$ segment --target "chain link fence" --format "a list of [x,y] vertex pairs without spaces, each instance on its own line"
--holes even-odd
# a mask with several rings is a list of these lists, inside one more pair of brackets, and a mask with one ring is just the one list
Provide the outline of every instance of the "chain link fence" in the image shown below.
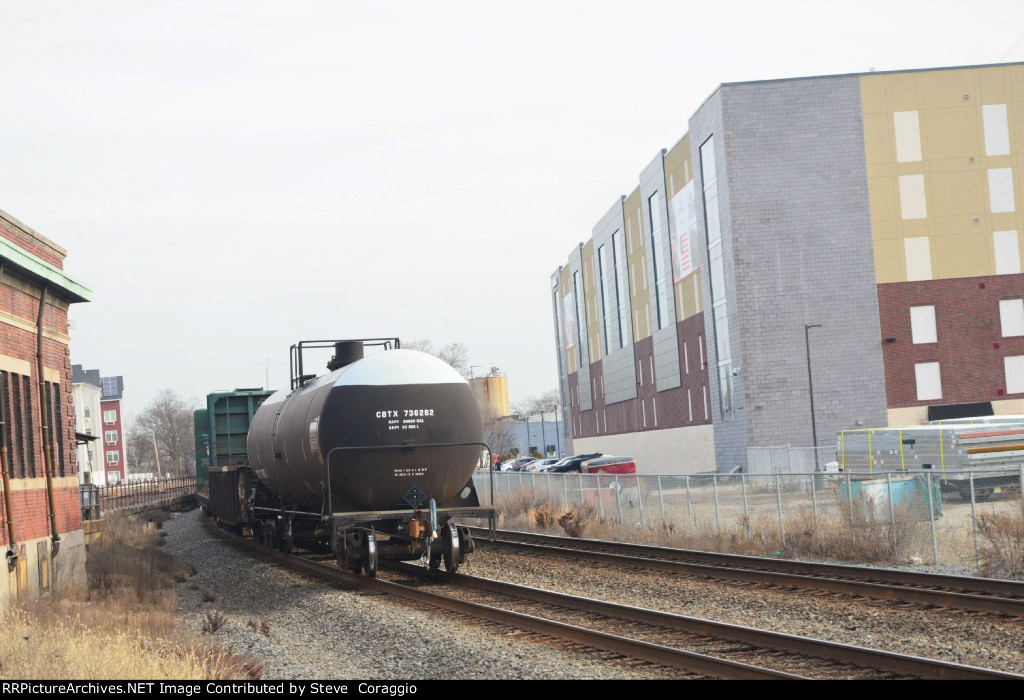
[[[600,536],[712,550],[775,556],[886,563],[916,563],[956,565],[982,571],[995,546],[1024,553],[1024,507],[1020,490],[1024,467],[942,475],[900,472],[867,474],[811,472],[807,473],[654,475],[506,472],[494,472],[493,503],[502,514],[506,528],[514,517],[524,517],[529,525],[531,513],[544,508],[558,512],[583,511],[603,526]],[[476,487],[483,503],[492,504],[488,471],[476,472]]]

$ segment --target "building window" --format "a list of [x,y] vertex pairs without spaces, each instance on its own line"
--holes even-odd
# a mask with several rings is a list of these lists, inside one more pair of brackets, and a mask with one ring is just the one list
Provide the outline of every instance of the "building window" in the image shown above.
[[106,454],[107,464],[110,465],[119,464],[119,451],[107,451]]
[[907,281],[932,280],[932,269],[930,255],[930,245],[928,237],[913,237],[904,239],[904,249]]
[[728,420],[734,417],[732,364],[728,317],[728,308],[725,287],[724,258],[717,187],[717,179],[713,135],[700,147],[705,222],[706,222],[713,325],[716,343],[721,417]]
[[611,321],[613,310],[611,303],[611,290],[612,284],[611,273],[608,268],[609,264],[606,246],[601,246],[598,250],[598,267],[602,325],[602,332],[604,344],[604,355],[611,354]]
[[1002,337],[1014,337],[1024,335],[1024,299],[1008,299],[999,302]]
[[1004,364],[1006,383],[1006,390],[1007,394],[1011,394],[1024,393],[1024,356],[1012,356],[1004,358]]
[[669,311],[668,307],[669,289],[669,276],[664,254],[665,240],[664,230],[661,220],[661,213],[664,209],[661,205],[661,192],[656,192],[648,198],[648,211],[651,231],[652,256],[654,272],[655,302],[656,318],[658,330],[665,327],[669,324]]
[[995,260],[995,268],[996,274],[1021,274],[1021,263],[1018,236],[1017,230],[993,231],[993,245]]
[[910,312],[912,339],[913,344],[932,343],[937,342],[937,338],[935,314],[935,306],[910,307]]
[[1010,147],[1006,104],[992,104],[990,105],[983,105],[982,110],[985,147],[986,156],[1006,155],[1010,154]]
[[988,170],[988,177],[990,204],[991,212],[995,213],[1015,211],[1015,202],[1014,198],[1012,168],[993,168]]
[[580,275],[578,271],[573,274],[573,291],[575,304],[575,329],[577,345],[578,366],[582,367],[584,360],[583,348],[584,346],[584,338],[586,331],[586,316],[583,296],[584,292]]
[[619,329],[619,348],[626,347],[626,330],[628,326],[630,307],[630,292],[628,268],[628,262],[625,249],[624,237],[619,230],[612,234],[612,245],[613,265],[615,272],[615,292],[618,311]]
[[916,175],[902,175],[898,177],[901,209],[901,218],[905,220],[926,218],[927,214],[924,177],[921,173]]
[[113,444],[117,443],[118,439],[118,435],[117,431],[105,431],[105,442],[108,444]]
[[897,163],[921,161],[921,149],[919,119],[918,110],[910,111],[894,112],[893,116],[897,157]]
[[103,419],[104,423],[115,423],[117,419],[117,414],[116,410],[107,410],[103,412]]
[[89,418],[91,417],[91,411],[89,407],[84,407],[83,412],[84,410],[84,418],[88,419]]
[[915,364],[915,369],[917,393],[917,401],[923,401],[941,399],[942,395],[940,369],[940,365],[937,361],[928,363],[921,363]]

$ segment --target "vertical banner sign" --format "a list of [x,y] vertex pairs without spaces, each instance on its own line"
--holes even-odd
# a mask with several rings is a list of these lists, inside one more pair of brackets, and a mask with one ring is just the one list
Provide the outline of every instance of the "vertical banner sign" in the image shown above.
[[568,349],[575,346],[574,316],[575,312],[572,293],[571,292],[563,297],[563,327],[565,348]]
[[678,282],[693,271],[690,237],[696,234],[697,227],[693,180],[690,180],[669,202],[670,245],[671,247],[674,282]]

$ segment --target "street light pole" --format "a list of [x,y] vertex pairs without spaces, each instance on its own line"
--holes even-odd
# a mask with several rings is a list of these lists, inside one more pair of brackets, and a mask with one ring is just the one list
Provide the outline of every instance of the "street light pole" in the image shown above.
[[813,389],[809,343],[809,330],[812,328],[823,327],[823,324],[804,324],[805,332],[805,341],[807,364],[811,415],[812,433],[812,441],[814,450],[815,466],[816,472],[818,468],[816,424],[814,404]]

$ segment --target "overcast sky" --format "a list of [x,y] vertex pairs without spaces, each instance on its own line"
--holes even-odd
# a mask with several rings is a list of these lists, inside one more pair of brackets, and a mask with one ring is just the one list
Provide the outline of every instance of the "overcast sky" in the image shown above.
[[128,410],[138,412],[164,387],[199,400],[212,390],[262,386],[268,361],[273,388],[288,384],[288,346],[301,339],[387,336],[466,344],[474,364],[506,371],[513,401],[557,387],[557,375],[549,277],[614,202],[636,186],[641,168],[685,134],[689,117],[721,82],[1024,60],[1023,2],[510,2],[294,2],[113,2],[0,0],[0,208],[69,250],[64,269],[93,290],[93,302],[72,306],[72,362],[124,377]]

